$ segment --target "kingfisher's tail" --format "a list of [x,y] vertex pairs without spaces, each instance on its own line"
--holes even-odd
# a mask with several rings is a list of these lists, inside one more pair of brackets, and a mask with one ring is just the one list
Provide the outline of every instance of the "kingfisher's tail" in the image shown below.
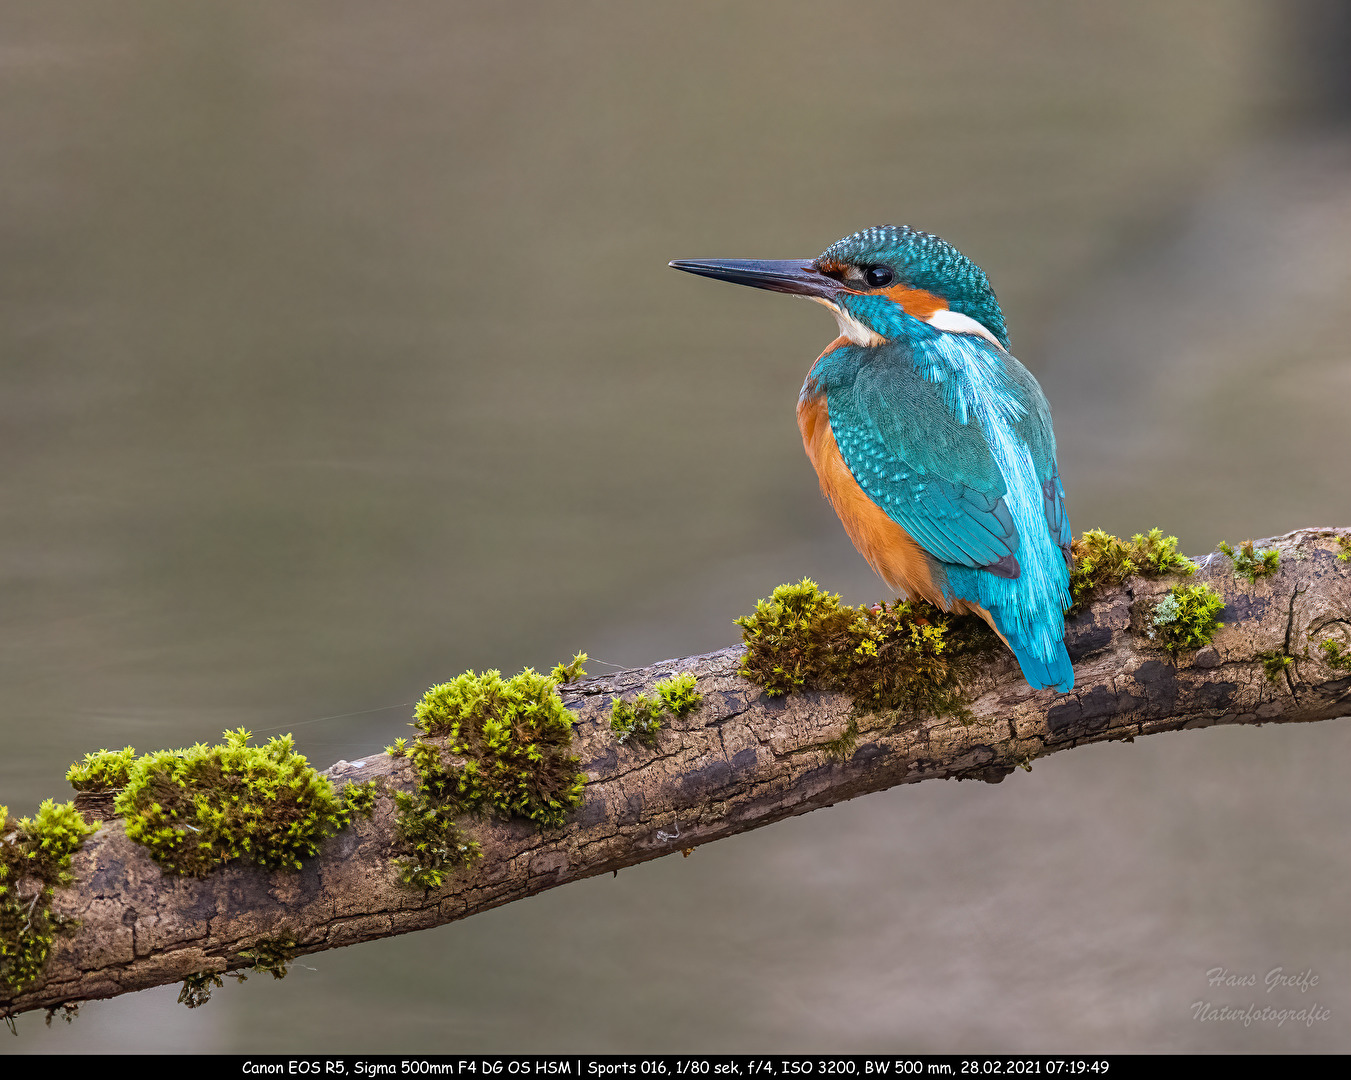
[[1071,690],[1074,684],[1074,670],[1063,641],[1057,642],[1050,660],[1037,656],[1030,648],[1013,645],[1012,639],[1010,643],[1026,679],[1033,688],[1053,689],[1062,693]]
[[1034,689],[1053,689],[1062,693],[1071,690],[1074,684],[1074,671],[1063,638],[1038,641],[1033,634],[1023,634],[1009,627],[1005,620],[1000,618],[998,611],[991,611],[996,629],[1008,644],[1018,660],[1025,678]]
[[[948,586],[965,608],[983,617],[1001,637],[1017,658],[1027,682],[1035,689],[1051,689],[1064,694],[1074,686],[1074,671],[1064,641],[1064,620],[1058,606],[1030,617],[1023,599],[1015,593],[1011,596],[1007,587],[1019,582],[1007,582],[981,570],[945,566]],[[1000,586],[1005,595],[999,595]]]

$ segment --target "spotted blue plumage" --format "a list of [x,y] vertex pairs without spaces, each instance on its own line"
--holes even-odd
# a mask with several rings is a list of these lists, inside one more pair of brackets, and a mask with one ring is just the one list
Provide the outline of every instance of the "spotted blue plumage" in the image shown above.
[[[947,607],[979,611],[1008,642],[1032,687],[1068,691],[1075,679],[1064,641],[1063,613],[1069,604],[1070,527],[1047,403],[1034,377],[1011,355],[1004,317],[986,275],[975,263],[935,235],[888,225],[861,230],[831,245],[815,260],[682,260],[670,265],[697,275],[814,299],[835,311],[842,337],[812,366],[797,412],[806,450],[832,499],[856,546],[894,583]],[[834,445],[864,496],[918,544],[926,565],[918,566],[911,543],[882,528],[844,480],[820,423],[822,399]]]
[[949,603],[958,598],[986,609],[1016,655],[1030,684],[1065,691],[1073,686],[1073,669],[1064,645],[1063,613],[1069,604],[1069,528],[1048,405],[1034,377],[1004,349],[975,334],[947,332],[909,314],[881,294],[847,294],[835,301],[855,320],[887,340],[883,344],[842,346],[820,358],[809,374],[805,393],[825,393],[831,429],[844,461],[865,494],[927,551],[935,583]]

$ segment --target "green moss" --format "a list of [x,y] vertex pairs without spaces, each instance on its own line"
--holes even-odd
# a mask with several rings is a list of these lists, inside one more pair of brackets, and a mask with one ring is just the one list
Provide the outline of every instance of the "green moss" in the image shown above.
[[239,955],[247,961],[250,968],[272,974],[275,979],[283,979],[288,972],[288,966],[298,953],[297,943],[294,938],[288,935],[282,935],[272,938],[260,939],[251,949],[241,950]]
[[800,583],[777,586],[768,600],[759,600],[754,614],[737,618],[746,649],[741,666],[741,675],[762,686],[770,697],[813,688],[837,688],[850,662],[841,651],[847,644],[852,654],[850,631],[857,611],[840,603],[838,594],[823,592],[812,579],[804,578]]
[[1340,550],[1336,557],[1338,561],[1351,561],[1351,537],[1343,536],[1339,536],[1335,539]]
[[438,888],[452,871],[481,858],[481,848],[467,837],[455,820],[468,812],[459,797],[460,772],[456,766],[445,761],[443,749],[437,744],[418,740],[409,753],[418,781],[414,794],[398,792],[394,796],[397,813],[395,825],[395,848],[401,881],[407,885],[423,888]]
[[344,786],[340,793],[345,815],[348,821],[355,817],[370,818],[373,813],[375,800],[380,786],[375,779],[362,782],[351,782]]
[[571,662],[567,664],[557,664],[550,675],[556,683],[560,685],[577,681],[587,675],[584,665],[589,661],[589,657],[584,651],[575,654]]
[[105,791],[118,790],[126,786],[131,768],[137,758],[136,752],[130,745],[118,751],[102,750],[85,755],[83,761],[71,765],[66,775],[67,780],[76,791]]
[[415,708],[415,725],[429,736],[446,736],[449,752],[466,759],[458,771],[456,798],[467,810],[521,817],[546,826],[558,826],[581,801],[585,778],[577,771],[578,759],[570,753],[573,717],[559,697],[555,680],[528,668],[505,681],[499,671],[467,672],[451,682],[432,687]]
[[[452,871],[481,857],[479,845],[467,837],[455,820],[470,813],[524,818],[542,826],[559,826],[581,802],[586,777],[577,771],[578,759],[571,754],[572,718],[557,691],[558,679],[527,669],[507,680],[498,671],[470,672],[428,690],[416,708],[414,724],[422,733],[409,748],[401,739],[390,752],[410,759],[417,777],[416,793],[396,793],[396,842],[400,879],[409,886],[437,888]],[[558,665],[563,675],[586,660],[580,653],[571,665]],[[444,736],[445,746],[430,739]]]
[[829,756],[840,761],[846,761],[854,752],[860,732],[857,715],[851,715],[842,733],[836,738],[824,744],[824,748]]
[[454,870],[482,857],[481,847],[467,836],[454,819],[463,811],[453,803],[428,798],[420,791],[417,796],[398,791],[394,797],[398,813],[395,826],[396,852],[400,854],[398,862],[400,880],[407,885],[427,889],[439,887]]
[[654,688],[669,712],[678,717],[683,716],[697,708],[702,700],[702,695],[696,691],[697,679],[692,673],[685,672],[677,674],[665,680],[659,680],[654,684]]
[[1218,617],[1224,606],[1224,599],[1208,585],[1202,583],[1191,585],[1174,585],[1155,607],[1151,621],[1155,640],[1174,657],[1184,650],[1201,648],[1212,640],[1217,630],[1223,626]]
[[204,971],[187,976],[183,981],[177,1001],[189,1008],[196,1008],[205,1004],[210,1000],[213,988],[220,988],[224,985],[220,974]]
[[202,876],[228,862],[242,859],[270,869],[299,869],[304,858],[317,854],[319,843],[346,826],[354,815],[371,816],[378,787],[375,780],[346,785],[339,797],[328,780],[312,768],[304,756],[296,753],[291,735],[275,737],[262,746],[249,746],[249,731],[225,731],[223,744],[212,746],[200,743],[186,749],[158,751],[137,757],[131,746],[118,751],[101,750],[72,765],[66,777],[78,791],[120,790],[114,805],[124,819],[127,837],[143,845],[166,872]]
[[640,693],[631,703],[616,695],[611,702],[610,726],[620,744],[632,739],[650,746],[655,743],[664,715],[682,716],[697,708],[703,696],[696,691],[697,677],[687,671],[654,683],[655,697]]
[[115,802],[117,813],[124,818],[127,837],[143,845],[166,872],[202,876],[229,861],[245,860],[269,869],[300,868],[303,859],[317,853],[320,843],[348,823],[347,811],[328,780],[313,769],[304,756],[296,753],[291,735],[275,737],[262,746],[249,746],[250,733],[242,729],[225,732],[223,745],[198,744],[186,749],[146,753],[129,768],[127,783]]
[[1172,574],[1187,576],[1194,573],[1198,566],[1177,551],[1178,537],[1164,536],[1161,529],[1153,528],[1146,534],[1135,534],[1128,543],[1102,530],[1090,530],[1072,541],[1071,552],[1073,564],[1070,577],[1071,611],[1081,610],[1097,590],[1106,586],[1119,585],[1132,575],[1156,578]]
[[652,697],[641,693],[631,703],[616,695],[611,704],[610,727],[621,745],[630,739],[648,745],[655,743],[661,725],[661,719],[667,710],[664,701],[659,697]]
[[967,718],[969,714],[962,691],[962,680],[973,668],[971,661],[994,650],[997,640],[987,624],[976,616],[949,616],[926,604],[896,602],[859,609],[850,631],[855,647],[842,686],[862,708],[871,710],[894,709]]
[[198,1008],[210,1000],[214,989],[223,988],[223,976],[228,976],[239,982],[247,981],[247,969],[269,973],[276,979],[284,979],[288,972],[289,966],[299,952],[297,942],[289,935],[280,935],[276,937],[259,939],[251,949],[241,950],[239,956],[245,963],[245,969],[222,972],[201,971],[184,977],[177,1001],[189,1008]]
[[1253,540],[1248,540],[1243,542],[1237,550],[1222,540],[1217,548],[1234,562],[1234,577],[1254,583],[1260,579],[1274,575],[1278,571],[1280,558],[1278,549],[1265,549],[1255,552]]
[[207,1003],[211,998],[213,989],[220,989],[223,985],[223,977],[229,977],[238,982],[247,982],[247,973],[242,970],[232,970],[216,973],[204,971],[187,976],[183,981],[177,1001],[189,1008],[197,1008]]
[[1322,641],[1320,645],[1326,663],[1335,670],[1351,671],[1351,650],[1347,650],[1338,642],[1329,638]]
[[1265,653],[1259,654],[1258,658],[1262,661],[1264,671],[1268,680],[1274,683],[1279,681],[1282,675],[1293,662],[1293,657],[1288,654],[1278,651],[1272,651]]
[[760,600],[754,614],[737,619],[746,648],[741,667],[742,675],[765,688],[770,696],[812,689],[848,692],[859,708],[870,711],[893,709],[963,717],[968,715],[961,686],[976,658],[992,650],[997,640],[983,621],[973,616],[950,616],[925,603],[902,602],[855,608],[840,603],[838,595],[824,592],[813,581],[806,579],[794,585],[779,586],[768,600]]
[[72,803],[57,804],[50,799],[43,801],[34,817],[9,822],[7,808],[0,806],[0,988],[6,996],[14,996],[31,984],[44,970],[56,934],[73,930],[72,922],[50,912],[55,890],[69,885],[73,879],[69,871],[72,856],[99,824],[88,824]]

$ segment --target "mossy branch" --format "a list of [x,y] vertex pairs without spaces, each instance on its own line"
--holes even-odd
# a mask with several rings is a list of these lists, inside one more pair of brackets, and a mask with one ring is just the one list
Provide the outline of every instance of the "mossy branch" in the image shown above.
[[[188,980],[184,1003],[201,1004],[223,973],[258,966],[277,974],[296,956],[443,924],[580,878],[606,873],[893,785],[940,778],[998,780],[1046,755],[1087,743],[1220,724],[1321,720],[1351,714],[1351,558],[1351,529],[1312,529],[1265,541],[1254,556],[1277,567],[1272,575],[1235,576],[1235,561],[1219,554],[1184,564],[1163,534],[1142,534],[1129,542],[1092,534],[1078,545],[1091,564],[1066,629],[1077,685],[1068,696],[1029,689],[1008,652],[964,638],[960,623],[900,604],[849,610],[819,590],[782,595],[746,631],[782,635],[792,604],[811,605],[836,637],[828,650],[783,636],[784,654],[737,648],[575,682],[581,666],[505,681],[491,673],[435,688],[419,715],[418,739],[356,763],[338,762],[323,775],[340,802],[317,797],[315,814],[347,821],[336,833],[296,839],[319,849],[296,870],[287,859],[232,858],[195,876],[169,876],[117,817],[135,802],[130,796],[111,801],[105,788],[133,781],[145,767],[128,750],[86,760],[71,775],[103,826],[85,840],[67,811],[51,807],[20,830],[10,818],[3,879],[23,918],[40,893],[44,919],[74,932],[50,935],[50,956],[12,956],[8,963],[41,970],[19,993],[0,997],[0,1016]],[[480,744],[502,744],[501,769],[520,756],[521,783],[506,805],[462,771],[429,801],[436,766],[448,770]],[[651,741],[619,740],[611,726],[614,699],[632,702],[641,694],[665,707]],[[938,696],[898,675],[911,662],[931,669]],[[563,742],[548,681],[571,722],[571,742]],[[282,747],[272,747],[284,779],[298,777]],[[492,719],[513,702],[511,733]],[[570,787],[574,757],[586,786]],[[854,660],[837,663],[843,642]],[[217,759],[199,753],[203,770]]]

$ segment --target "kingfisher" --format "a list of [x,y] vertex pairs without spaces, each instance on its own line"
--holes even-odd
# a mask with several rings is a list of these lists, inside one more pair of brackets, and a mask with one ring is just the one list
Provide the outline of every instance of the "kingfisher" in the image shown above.
[[1064,643],[1064,611],[1069,607],[1070,532],[1048,403],[1035,377],[1012,355],[1003,314],[986,274],[961,252],[935,235],[904,226],[883,225],[862,230],[833,243],[815,260],[676,260],[668,265],[691,274],[813,299],[834,313],[840,332],[811,366],[798,399],[797,418],[805,449],[827,497],[857,549],[881,577],[905,599],[920,598],[945,611],[978,614],[1014,653],[1031,688],[1066,692],[1073,687],[1074,671]]

